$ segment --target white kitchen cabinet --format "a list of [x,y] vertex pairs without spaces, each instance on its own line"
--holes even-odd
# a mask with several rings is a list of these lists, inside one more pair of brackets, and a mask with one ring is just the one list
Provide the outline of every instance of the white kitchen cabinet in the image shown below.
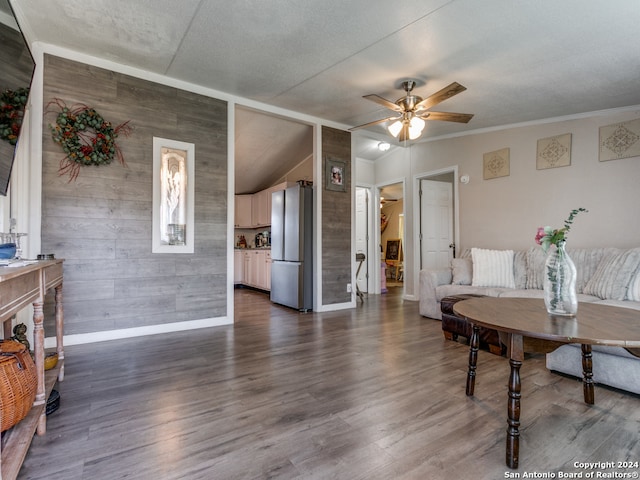
[[265,275],[264,280],[265,290],[270,291],[271,289],[271,252],[272,251],[269,250],[265,251],[265,265],[266,263],[265,271]]
[[253,195],[235,195],[235,219],[234,224],[236,228],[253,228],[252,219],[252,213]]
[[262,191],[251,194],[235,195],[235,219],[234,224],[236,228],[256,228],[271,226],[271,213],[272,193],[276,191],[283,190],[295,184],[291,182],[283,182],[279,184]]
[[235,252],[234,265],[236,272],[242,272],[240,276],[234,274],[234,282],[267,291],[270,291],[271,260],[270,251],[266,249],[260,250],[251,250],[239,250]]
[[244,261],[244,252],[240,250],[234,250],[234,284],[242,284],[244,276],[243,277],[244,267],[243,269]]
[[255,255],[252,255],[254,251],[252,250],[248,250],[244,252],[243,271],[243,284],[250,286],[255,286]]
[[266,250],[257,250],[255,257],[255,275],[254,280],[255,282],[254,287],[262,289],[266,289],[265,278],[266,267],[265,256]]
[[255,227],[260,227],[269,226],[271,223],[271,191],[269,189],[258,192],[253,195],[252,208],[252,222]]

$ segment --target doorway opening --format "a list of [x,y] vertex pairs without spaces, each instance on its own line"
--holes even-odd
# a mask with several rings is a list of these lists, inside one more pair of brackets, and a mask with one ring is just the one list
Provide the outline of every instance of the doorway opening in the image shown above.
[[396,182],[378,187],[380,238],[379,247],[380,267],[380,292],[385,293],[392,289],[399,288],[404,289],[404,265],[405,233],[404,182]]
[[450,168],[433,172],[429,172],[415,177],[416,206],[415,213],[415,222],[418,228],[415,229],[415,244],[418,248],[417,262],[419,266],[415,271],[414,281],[417,288],[419,270],[427,268],[441,268],[449,266],[452,258],[456,256],[456,247],[459,243],[458,212],[457,166]]
[[355,250],[356,254],[355,259],[354,269],[356,273],[356,291],[363,294],[374,293],[370,286],[374,277],[369,274],[373,271],[374,259],[371,255],[374,253],[372,242],[371,229],[373,224],[372,219],[372,192],[370,187],[361,187],[357,186],[355,194]]
[[240,105],[234,105],[234,187],[235,201],[233,243],[233,275],[235,288],[249,288],[268,295],[271,290],[271,234],[272,194],[294,185],[299,181],[312,182],[314,177],[314,126],[303,121]]

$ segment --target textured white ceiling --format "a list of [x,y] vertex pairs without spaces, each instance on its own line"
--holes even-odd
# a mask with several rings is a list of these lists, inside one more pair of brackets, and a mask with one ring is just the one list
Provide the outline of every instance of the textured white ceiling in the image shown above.
[[[425,97],[456,80],[469,89],[437,106],[435,110],[476,114],[469,124],[429,121],[423,139],[555,117],[640,104],[640,28],[640,2],[633,0],[406,0],[397,3],[386,0],[280,0],[276,1],[180,0],[11,0],[31,41],[41,41],[204,86],[269,105],[322,118],[347,128],[388,116],[389,111],[361,97],[372,92],[394,101],[403,94],[398,88],[401,81],[410,77],[419,81],[415,93]],[[356,155],[374,159],[373,140],[356,141]],[[383,124],[359,133],[376,138],[386,137]],[[255,151],[256,147],[245,144],[239,150]],[[368,144],[367,150],[360,150],[360,143]],[[242,143],[252,141],[244,134]]]

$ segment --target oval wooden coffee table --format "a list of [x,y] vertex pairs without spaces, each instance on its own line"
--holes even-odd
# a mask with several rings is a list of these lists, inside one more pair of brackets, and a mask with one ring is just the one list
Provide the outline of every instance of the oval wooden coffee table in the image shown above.
[[640,348],[640,311],[631,309],[588,303],[580,303],[576,317],[557,317],[548,315],[545,308],[544,301],[540,299],[483,297],[466,300],[456,303],[453,308],[455,313],[473,324],[466,389],[466,395],[473,396],[474,392],[479,336],[479,327],[491,328],[506,334],[510,371],[508,386],[508,411],[506,449],[506,464],[511,468],[518,468],[521,388],[520,370],[524,357],[523,337],[528,337],[551,342],[548,351],[555,349],[559,344],[572,343],[582,344],[583,386],[585,404],[594,404],[594,386],[592,376],[592,345],[615,346],[629,348]]

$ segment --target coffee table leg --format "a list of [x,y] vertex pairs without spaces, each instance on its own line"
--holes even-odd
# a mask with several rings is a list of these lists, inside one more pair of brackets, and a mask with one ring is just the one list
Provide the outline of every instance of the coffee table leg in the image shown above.
[[583,390],[585,403],[593,405],[595,400],[592,367],[592,347],[588,344],[582,344],[582,355],[583,377]]
[[470,342],[470,347],[468,371],[466,386],[466,396],[473,396],[474,394],[476,371],[477,360],[479,347],[479,327],[474,324],[472,327],[472,334]]
[[519,439],[521,388],[521,381],[519,371],[524,357],[523,346],[523,339],[521,335],[509,334],[508,338],[510,357],[510,373],[508,389],[508,422],[506,445],[506,463],[509,468],[518,468],[519,452]]

